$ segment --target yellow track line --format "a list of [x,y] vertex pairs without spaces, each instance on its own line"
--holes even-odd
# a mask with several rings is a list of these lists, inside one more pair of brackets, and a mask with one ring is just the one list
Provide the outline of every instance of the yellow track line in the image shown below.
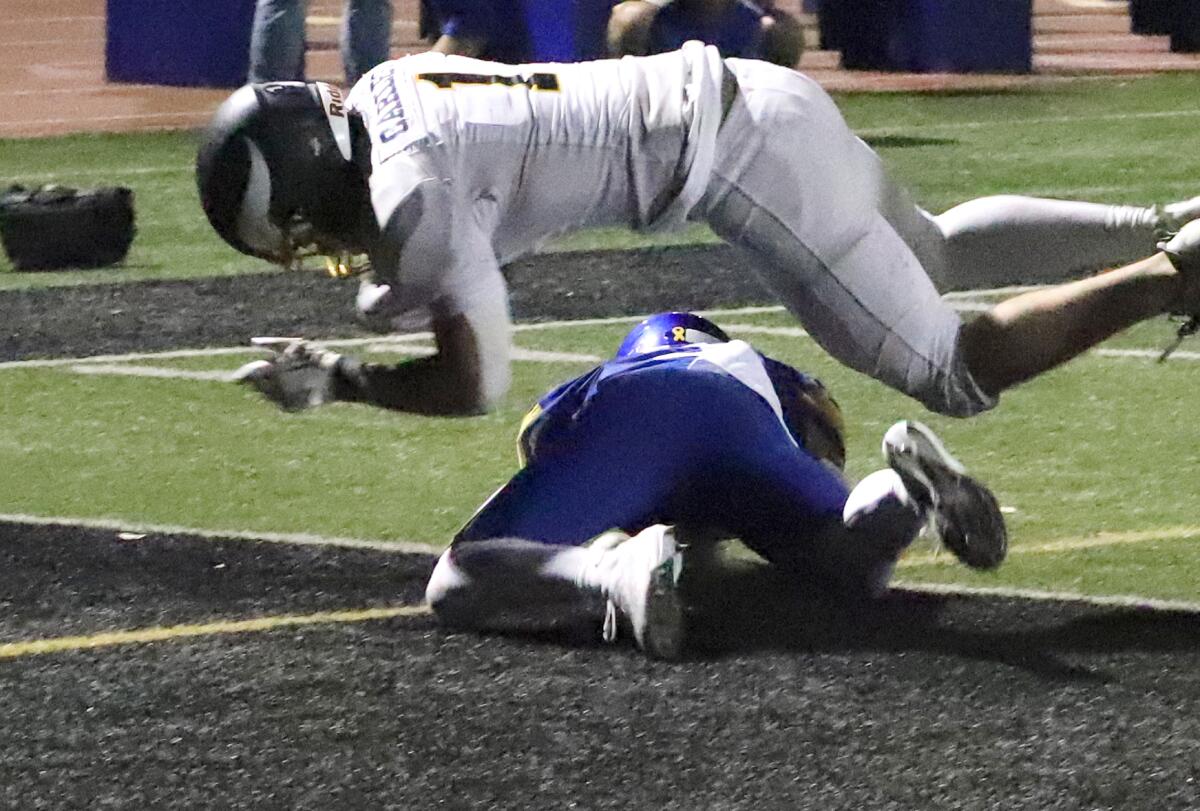
[[120,631],[103,632],[89,635],[49,638],[0,644],[0,660],[34,655],[164,641],[183,638],[267,631],[290,627],[343,623],[352,623],[428,614],[429,608],[421,604],[391,607],[321,612],[304,615],[282,615],[243,620],[228,620],[197,624],[186,624]]
[[[89,635],[46,638],[0,644],[0,660],[36,655],[218,635],[269,631],[283,628],[342,623],[351,623],[427,615],[431,610],[425,605],[400,606],[323,612],[304,615],[282,615],[243,620],[223,620],[206,623],[151,627],[142,629],[104,632]],[[1101,533],[1085,538],[1072,538],[1035,545],[1014,547],[1009,554],[1046,554],[1122,544],[1186,539],[1200,536],[1200,526],[1181,526],[1150,530]],[[925,565],[947,565],[957,563],[950,553],[909,555],[898,562],[899,569]],[[1073,599],[1098,602],[1105,599],[1079,595],[1054,594],[1054,599]],[[1032,596],[1041,593],[1012,589],[1010,596]],[[946,591],[960,589],[967,593],[966,587],[945,586]],[[1122,601],[1144,600],[1140,598],[1120,597]],[[927,588],[899,582],[904,587]],[[986,590],[976,590],[981,594],[990,593]]]
[[[1106,532],[1082,538],[1070,538],[1034,545],[1020,545],[1010,548],[1008,555],[1049,554],[1125,544],[1180,540],[1200,537],[1200,526],[1178,526],[1152,530],[1139,530],[1119,532]],[[950,553],[907,555],[899,561],[898,568],[925,565],[946,565],[958,562]]]

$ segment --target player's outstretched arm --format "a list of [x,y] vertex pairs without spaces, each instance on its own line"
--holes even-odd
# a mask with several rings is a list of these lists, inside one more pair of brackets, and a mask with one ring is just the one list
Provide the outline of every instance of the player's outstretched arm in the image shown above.
[[357,402],[390,409],[438,416],[461,416],[485,413],[507,390],[509,383],[509,324],[506,302],[492,299],[481,312],[449,311],[435,306],[432,323],[436,345],[436,354],[396,364],[367,363],[323,348],[299,338],[257,338],[254,344],[272,353],[270,358],[249,363],[234,372],[232,380],[250,385],[285,411],[299,411],[336,401]]
[[347,357],[339,361],[334,384],[334,399],[364,403],[390,409],[431,415],[454,416],[480,414],[488,411],[507,389],[509,380],[508,335],[507,317],[499,333],[491,324],[483,326],[469,314],[459,313],[448,316],[434,316],[433,327],[437,348],[436,354],[393,365],[365,363]]

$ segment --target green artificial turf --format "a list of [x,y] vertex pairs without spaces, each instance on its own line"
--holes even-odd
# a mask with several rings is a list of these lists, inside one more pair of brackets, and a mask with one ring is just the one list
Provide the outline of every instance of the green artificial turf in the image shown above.
[[[78,374],[69,367],[0,367],[0,470],[6,470],[2,512],[83,518],[108,518],[218,530],[301,532],[440,545],[516,467],[513,436],[522,414],[539,393],[588,367],[586,362],[516,362],[514,388],[497,412],[481,418],[429,419],[341,403],[293,416],[281,414],[251,391],[223,382]],[[838,365],[806,338],[751,331],[753,327],[795,327],[786,313],[725,314],[720,320],[736,338],[740,333],[764,351],[823,377],[843,406],[849,426],[850,475],[856,479],[880,466],[879,438],[895,418],[919,418],[933,426],[974,473],[990,483],[1007,511],[1014,553],[1000,572],[981,575],[945,563],[922,563],[926,549],[919,545],[900,572],[906,581],[944,582],[1200,599],[1200,588],[1189,575],[1195,555],[1187,539],[1200,533],[1194,510],[1200,490],[1200,465],[1192,448],[1189,394],[1194,387],[1195,361],[1180,360],[1161,365],[1145,359],[1090,356],[1007,394],[1002,409],[969,421],[935,417],[900,395]],[[608,355],[630,323],[518,330],[518,347]],[[252,354],[139,360],[134,365],[191,371],[233,369]],[[1160,324],[1126,335],[1126,346],[1153,347],[1164,332]],[[1080,549],[1080,540],[1111,532],[1124,542]]]
[[[281,415],[251,392],[221,382],[76,374],[68,368],[0,367],[0,512],[150,522],[220,530],[298,532],[441,544],[515,468],[513,434],[524,410],[540,392],[587,367],[579,363],[518,362],[512,392],[499,410],[483,418],[441,421],[340,404],[302,415]],[[1195,360],[1157,364],[1145,358],[1089,356],[1006,395],[1003,409],[966,422],[931,416],[914,403],[838,365],[805,338],[747,332],[757,347],[825,378],[847,412],[852,477],[877,467],[880,434],[898,417],[916,417],[931,423],[974,472],[992,484],[1008,513],[1014,553],[1001,572],[981,576],[943,562],[925,563],[922,548],[900,569],[905,579],[1200,599],[1193,577],[1200,471],[1194,440]],[[878,148],[888,167],[933,211],[984,194],[1004,192],[1143,203],[1161,202],[1200,194],[1200,154],[1194,147],[1197,113],[1193,76],[1087,80],[1003,93],[849,94],[838,98],[851,125]],[[269,270],[267,265],[238,255],[216,239],[199,211],[191,168],[197,136],[182,132],[0,141],[0,176],[14,182],[78,185],[128,184],[137,194],[139,236],[124,268],[76,273],[19,274],[0,263],[0,289],[155,278],[186,278]],[[517,343],[528,348],[608,355],[629,323],[518,332]],[[614,231],[594,231],[561,240],[554,250],[649,245],[645,238]],[[1169,338],[1169,326],[1157,322],[1116,337],[1105,348],[1156,350]],[[180,370],[231,370],[248,355],[137,361]],[[728,315],[721,320],[736,337],[739,324],[795,327],[786,313]],[[1078,542],[1099,532],[1125,542],[1078,549]],[[704,241],[713,237],[697,226],[665,240]]]

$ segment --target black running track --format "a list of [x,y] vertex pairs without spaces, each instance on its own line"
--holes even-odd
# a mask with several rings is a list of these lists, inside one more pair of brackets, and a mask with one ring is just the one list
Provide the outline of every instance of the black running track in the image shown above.
[[[794,592],[764,568],[741,568],[689,587],[698,602],[691,624],[691,659],[679,664],[650,663],[627,643],[604,647],[582,637],[485,637],[443,632],[420,610],[384,619],[309,624],[38,654],[0,647],[0,806],[15,808],[228,808],[996,809],[1200,808],[1200,617],[1191,614],[997,598],[937,597],[900,591],[873,607],[838,606]],[[124,540],[111,530],[0,524],[0,643],[146,628],[418,605],[431,556],[160,535]],[[296,275],[3,294],[0,298],[0,360],[227,344],[261,333],[348,334],[349,287],[340,302],[325,281]],[[723,248],[539,259],[513,269],[517,317],[577,317],[764,302],[766,297]]]

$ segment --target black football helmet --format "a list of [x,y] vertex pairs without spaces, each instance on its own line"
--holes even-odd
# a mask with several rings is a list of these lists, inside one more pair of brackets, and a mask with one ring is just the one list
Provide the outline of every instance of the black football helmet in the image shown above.
[[369,143],[359,117],[347,114],[340,89],[322,82],[276,82],[247,85],[234,92],[215,112],[196,159],[197,182],[203,209],[218,234],[238,251],[292,268],[305,256],[319,254],[338,258],[365,252],[374,226],[367,181],[369,170]]

